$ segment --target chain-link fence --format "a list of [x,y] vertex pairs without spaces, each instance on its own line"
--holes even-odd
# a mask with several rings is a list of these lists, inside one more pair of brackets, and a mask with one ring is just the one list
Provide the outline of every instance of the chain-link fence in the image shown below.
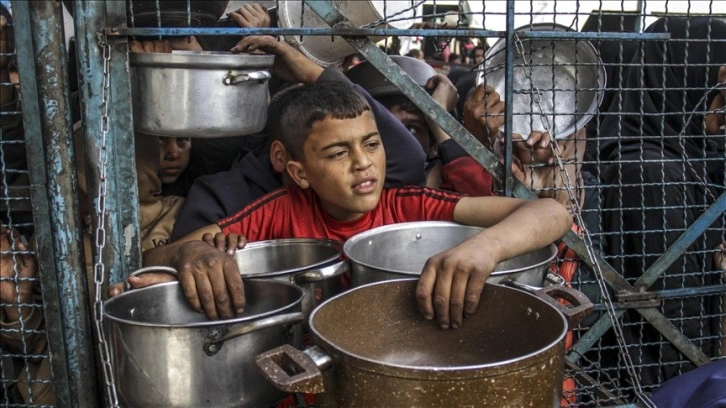
[[[323,65],[351,66],[366,59],[495,177],[495,192],[524,198],[553,197],[571,210],[578,224],[559,247],[558,272],[595,303],[595,311],[574,329],[568,345],[563,406],[650,406],[649,396],[662,382],[726,355],[725,182],[724,84],[726,75],[726,16],[715,1],[531,1],[408,1],[308,2],[261,1],[271,17],[272,28],[238,28],[226,18],[208,20],[192,1],[184,1],[178,13],[162,12],[164,2],[10,1],[12,13],[4,14],[1,87],[0,190],[2,285],[0,340],[0,406],[98,406],[102,400],[116,402],[106,353],[97,354],[100,330],[94,330],[104,286],[140,266],[137,194],[133,160],[125,149],[133,144],[128,56],[128,39],[195,35],[205,50],[227,51],[242,35],[277,35]],[[460,93],[456,111],[448,114],[386,56],[396,54],[417,56],[448,77]],[[476,111],[479,117],[502,125],[484,141],[465,123],[466,101],[478,86],[491,86],[504,103],[504,109]],[[218,2],[230,12],[251,1]],[[529,137],[546,141],[533,147],[527,144]],[[355,36],[350,44],[334,34]],[[79,166],[86,166],[85,177],[78,177]],[[91,194],[78,196],[79,184]]]

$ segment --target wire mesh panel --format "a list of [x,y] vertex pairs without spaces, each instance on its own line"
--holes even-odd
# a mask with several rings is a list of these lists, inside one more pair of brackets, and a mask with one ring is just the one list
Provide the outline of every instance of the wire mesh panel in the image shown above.
[[[127,21],[103,32],[109,50],[119,53],[118,42],[195,35],[201,49],[226,53],[245,35],[270,34],[289,44],[320,65],[346,71],[366,60],[405,96],[491,174],[491,189],[495,194],[554,198],[574,214],[576,225],[560,246],[558,261],[552,269],[595,302],[595,311],[572,330],[568,340],[562,406],[582,407],[651,405],[649,395],[666,381],[726,355],[726,279],[724,275],[725,143],[726,17],[714,1],[446,1],[442,0],[334,1],[329,4],[341,16],[332,30],[333,13],[321,13],[325,5],[299,1],[264,1],[271,27],[238,28],[239,21],[225,15],[251,2],[242,1],[187,2],[171,2],[126,1],[125,16],[112,16],[111,21]],[[3,100],[0,169],[2,223],[19,234],[3,234],[3,320],[17,311],[31,315],[40,311],[39,298],[21,290],[29,283],[34,254],[30,194],[17,185],[29,172],[22,164],[23,130],[15,134],[21,113],[19,105]],[[24,384],[49,386],[49,373],[40,368],[48,359],[48,352],[36,350],[27,336],[44,339],[43,327],[2,325],[0,338],[20,338],[21,342],[3,343],[0,397],[2,406],[32,406],[40,399],[39,391],[21,398],[14,394]],[[421,60],[445,76],[458,91],[459,100],[448,113],[423,91],[410,72],[398,72],[386,55],[404,55]],[[116,90],[129,80],[123,74],[103,72]],[[109,170],[109,180],[120,177],[113,165]],[[272,93],[287,85],[272,81]],[[430,149],[432,168],[436,163],[436,149]],[[376,45],[351,37],[368,36]],[[98,33],[77,32],[87,40]],[[405,123],[412,132],[420,132],[413,123]],[[112,63],[123,65],[115,53]],[[238,146],[224,153],[238,153]]]
[[32,212],[29,173],[26,157],[26,146],[20,97],[21,92],[15,57],[15,41],[12,15],[4,2],[2,8],[0,63],[0,88],[2,132],[0,136],[0,344],[0,406],[49,406],[55,403],[52,381],[52,374],[42,307]]

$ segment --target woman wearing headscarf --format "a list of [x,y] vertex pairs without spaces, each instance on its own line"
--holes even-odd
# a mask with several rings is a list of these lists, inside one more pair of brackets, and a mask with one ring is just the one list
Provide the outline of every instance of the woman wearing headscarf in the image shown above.
[[[719,96],[718,83],[719,69],[726,64],[726,22],[712,17],[664,17],[645,29],[649,33],[670,32],[670,41],[643,41],[623,73],[623,83],[603,116],[597,142],[603,186],[603,237],[606,244],[606,259],[633,284],[724,191],[724,129],[706,129],[704,122],[709,112],[717,108]],[[626,314],[625,336],[628,344],[640,346],[629,348],[643,385],[658,384],[695,366],[648,323],[643,323],[635,311]],[[721,272],[713,267],[711,254],[724,237],[723,215],[681,255],[671,264],[648,290],[663,290],[718,285],[721,281]],[[723,341],[719,314],[724,313],[718,295],[662,300],[661,312],[709,357],[719,356],[719,337]]]

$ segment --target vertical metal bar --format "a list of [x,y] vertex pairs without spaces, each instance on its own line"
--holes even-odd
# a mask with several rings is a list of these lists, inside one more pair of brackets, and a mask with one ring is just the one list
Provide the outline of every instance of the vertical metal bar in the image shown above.
[[[122,281],[130,271],[140,266],[140,245],[138,217],[138,195],[134,151],[129,82],[126,39],[122,38],[111,44],[110,90],[109,131],[106,143],[109,164],[105,205],[108,216],[105,224],[106,238],[106,248],[103,260],[110,282]],[[124,2],[101,2],[75,0],[74,19],[78,45],[78,68],[86,131],[87,169],[89,198],[91,208],[96,209],[100,170],[98,166],[99,153],[102,146],[102,114],[103,54],[98,41],[106,41],[103,29],[111,23],[125,25]]]
[[[111,42],[110,91],[110,135],[115,147],[109,161],[112,167],[108,173],[115,177],[116,197],[118,205],[113,209],[119,231],[116,247],[122,249],[118,254],[116,266],[109,271],[110,282],[117,282],[126,278],[130,272],[141,267],[141,242],[139,222],[139,210],[138,185],[134,151],[135,151],[133,123],[132,112],[132,101],[130,81],[130,70],[128,58],[128,38],[119,38]],[[126,22],[126,2],[113,1],[106,4],[107,27],[125,26]]]
[[17,51],[31,181],[31,197],[34,211],[40,270],[40,276],[45,306],[44,310],[48,332],[56,396],[59,406],[96,407],[94,358],[89,317],[88,296],[76,184],[71,120],[61,7],[57,1],[13,1],[13,11],[17,19],[16,30],[20,35]]
[[505,109],[505,129],[504,164],[504,196],[512,196],[513,180],[513,176],[511,168],[513,148],[512,141],[513,115],[513,86],[514,82],[513,77],[515,48],[514,35],[515,29],[514,22],[515,4],[514,0],[508,0],[507,4],[505,50],[505,93],[504,97]]

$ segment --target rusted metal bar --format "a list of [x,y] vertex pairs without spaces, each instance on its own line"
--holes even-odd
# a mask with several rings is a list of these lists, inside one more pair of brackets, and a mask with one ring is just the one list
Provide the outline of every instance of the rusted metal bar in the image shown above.
[[[290,28],[277,27],[273,28],[199,27],[133,27],[114,26],[106,29],[107,36],[173,36],[210,35],[229,36],[264,35],[341,36],[357,37],[376,36],[449,37],[477,38],[490,37],[505,37],[508,32],[473,29],[413,29],[345,27],[325,28],[300,27]],[[671,38],[668,33],[631,33],[609,32],[574,32],[562,33],[550,31],[544,32],[530,31],[519,36],[523,38],[532,38],[555,39],[560,38],[590,40],[664,40]]]
[[12,6],[16,20],[15,27],[18,38],[17,53],[24,114],[24,119],[31,179],[31,195],[34,208],[40,274],[49,347],[51,352],[55,391],[59,406],[96,407],[94,356],[88,309],[89,305],[76,179],[71,118],[61,8],[61,3],[54,1],[13,1]]

